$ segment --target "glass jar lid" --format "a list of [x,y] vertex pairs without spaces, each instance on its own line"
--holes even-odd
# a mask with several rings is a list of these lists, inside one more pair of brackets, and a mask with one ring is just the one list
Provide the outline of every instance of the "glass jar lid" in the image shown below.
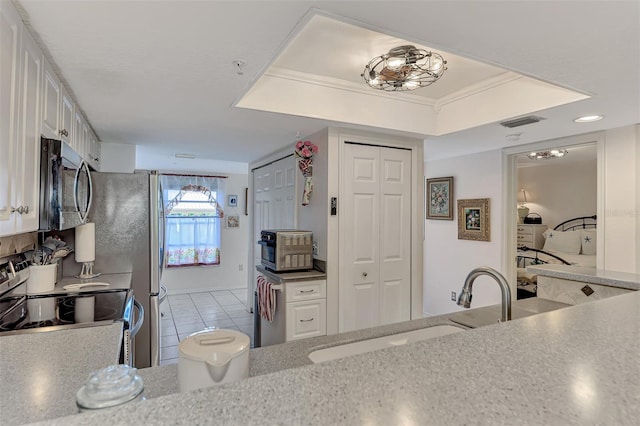
[[79,389],[76,395],[76,402],[79,407],[85,409],[98,409],[111,407],[125,403],[135,399],[142,395],[144,387],[143,381],[141,377],[137,375],[137,369],[124,365],[112,365],[107,367],[93,372],[83,387]]

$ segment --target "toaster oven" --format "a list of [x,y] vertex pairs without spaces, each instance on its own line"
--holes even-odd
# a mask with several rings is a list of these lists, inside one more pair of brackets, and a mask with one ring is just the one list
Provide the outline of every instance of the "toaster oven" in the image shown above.
[[261,246],[261,264],[271,271],[278,272],[305,270],[309,270],[313,269],[313,255],[312,232],[310,231],[283,229],[275,230],[265,230],[261,231],[261,238],[258,242]]

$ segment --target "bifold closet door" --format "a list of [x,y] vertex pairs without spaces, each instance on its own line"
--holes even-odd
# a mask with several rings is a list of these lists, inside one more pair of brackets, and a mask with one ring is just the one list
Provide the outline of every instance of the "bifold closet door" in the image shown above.
[[353,144],[346,143],[345,150],[343,212],[345,229],[340,231],[343,235],[342,259],[344,267],[341,285],[340,321],[342,332],[402,321],[410,319],[410,291],[411,175],[411,150]]
[[255,267],[261,264],[261,246],[256,243],[260,240],[261,231],[265,229],[291,229],[296,227],[295,218],[296,199],[295,184],[296,161],[293,155],[253,170],[253,201],[254,205],[253,218],[253,251],[254,255],[253,284],[255,286],[258,274]]

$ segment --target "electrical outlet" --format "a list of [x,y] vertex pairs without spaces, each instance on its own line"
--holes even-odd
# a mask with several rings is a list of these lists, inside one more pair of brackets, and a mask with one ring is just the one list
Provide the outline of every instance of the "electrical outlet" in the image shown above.
[[312,245],[312,251],[314,256],[318,256],[319,248],[318,242],[315,240],[313,240]]
[[241,271],[243,271],[243,264],[239,264],[238,266],[238,270]]
[[453,291],[451,293],[451,299],[452,301],[456,301],[456,293],[457,292]]

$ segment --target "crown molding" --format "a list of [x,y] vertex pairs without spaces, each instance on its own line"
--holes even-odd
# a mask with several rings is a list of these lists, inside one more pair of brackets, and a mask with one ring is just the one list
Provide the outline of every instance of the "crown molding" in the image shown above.
[[434,107],[435,111],[439,111],[446,105],[492,89],[526,77],[517,74],[512,72],[506,72],[499,75],[465,87],[451,94],[441,98],[436,101]]
[[368,96],[373,96],[385,98],[392,100],[416,104],[432,108],[436,105],[436,100],[426,97],[409,94],[405,92],[390,92],[378,91],[369,87],[366,83],[359,84],[354,82],[325,76],[295,71],[279,67],[272,66],[264,75],[272,77],[295,81],[325,87],[356,93]]

